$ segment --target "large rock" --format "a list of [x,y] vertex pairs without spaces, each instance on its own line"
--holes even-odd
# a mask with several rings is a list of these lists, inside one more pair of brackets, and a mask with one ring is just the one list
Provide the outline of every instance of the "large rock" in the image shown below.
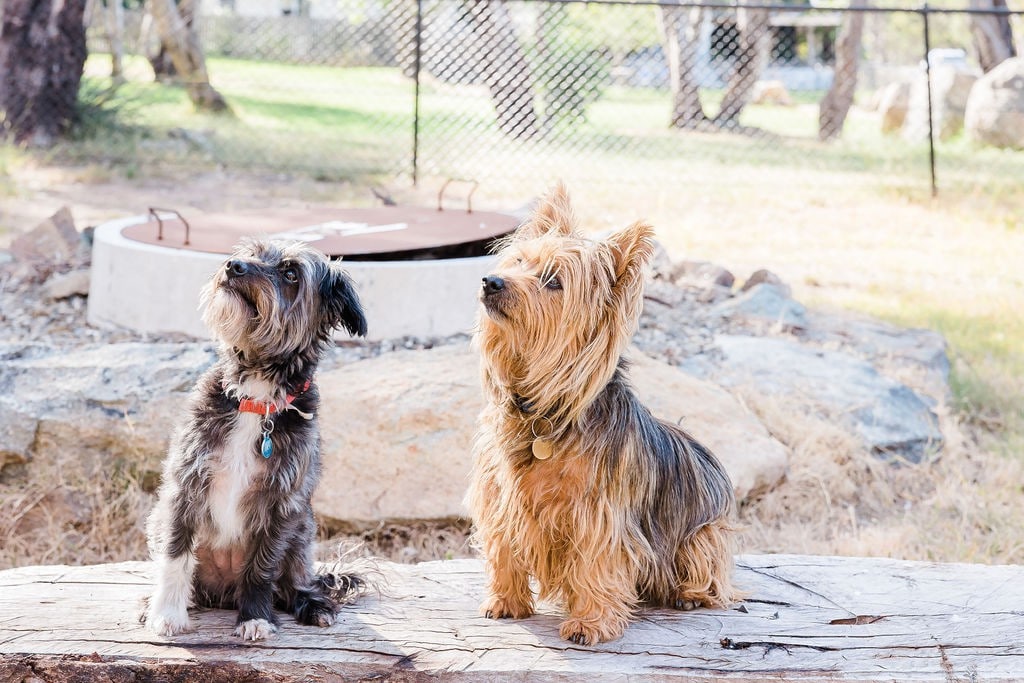
[[39,261],[60,262],[69,260],[78,250],[81,240],[68,207],[62,207],[57,213],[42,222],[33,229],[19,236],[12,242],[10,250],[16,259],[23,261]]
[[914,387],[936,401],[945,401],[950,397],[949,381],[950,365],[947,354],[947,343],[941,334],[928,329],[899,327],[871,317],[850,312],[823,312],[811,311],[808,316],[808,328],[799,336],[802,342],[813,344],[827,350],[841,350],[869,362],[876,368],[885,367],[910,368],[916,377]]
[[834,417],[849,425],[873,451],[885,455],[894,453],[915,461],[941,446],[943,439],[936,416],[926,401],[908,387],[878,373],[872,365],[843,352],[811,348],[789,340],[733,335],[721,335],[715,338],[725,358],[710,374],[714,380],[727,386],[751,386],[766,394],[780,396],[792,404],[794,411],[813,410],[827,417]]
[[801,329],[807,325],[805,307],[790,297],[782,286],[765,282],[751,287],[739,295],[718,304],[713,308],[714,312],[725,317],[737,319],[750,323],[758,323],[776,326],[784,330]]
[[[931,85],[932,119],[934,133],[939,140],[948,140],[963,129],[968,97],[973,85],[978,79],[978,75],[953,66],[939,66],[931,69],[932,81]],[[928,85],[926,75],[922,74],[912,85],[909,104],[903,130],[904,137],[913,141],[927,140],[929,131],[928,120]]]
[[130,343],[88,347],[69,352],[42,345],[0,345],[0,466],[27,462],[33,467],[53,467],[66,475],[93,476],[110,470],[119,460],[129,462],[142,473],[158,471],[173,429],[183,413],[184,402],[199,375],[214,359],[212,346],[196,344],[148,344]]
[[673,266],[671,279],[674,283],[700,287],[722,287],[728,289],[735,284],[735,276],[722,266],[705,261],[683,260]]
[[969,137],[985,144],[1016,149],[1024,149],[1024,57],[1014,57],[1006,60],[976,82],[969,95],[965,116],[965,128]]
[[764,80],[755,82],[751,96],[751,104],[792,106],[794,103],[784,83],[779,80]]
[[[323,398],[324,479],[314,499],[317,512],[334,519],[366,522],[384,519],[440,518],[466,515],[462,503],[470,472],[477,416],[483,405],[476,355],[465,344],[428,350],[392,353],[321,373],[319,383]],[[773,487],[785,474],[787,450],[772,438],[756,418],[724,390],[639,354],[634,354],[633,381],[641,398],[661,418],[681,424],[721,458],[741,499],[756,491]]]
[[911,84],[907,82],[894,82],[886,86],[881,93],[878,107],[881,118],[881,129],[884,134],[896,133],[903,127],[909,107],[911,91]]
[[90,272],[88,268],[81,268],[66,273],[56,274],[48,278],[44,285],[45,296],[49,299],[54,300],[64,299],[74,296],[87,296],[89,291],[90,277]]
[[788,462],[788,450],[772,436],[758,418],[729,393],[717,385],[697,378],[639,352],[634,352],[629,355],[632,362],[631,379],[642,401],[660,418],[679,425],[712,450],[721,460],[730,476],[738,499],[742,500],[775,487],[785,475]]

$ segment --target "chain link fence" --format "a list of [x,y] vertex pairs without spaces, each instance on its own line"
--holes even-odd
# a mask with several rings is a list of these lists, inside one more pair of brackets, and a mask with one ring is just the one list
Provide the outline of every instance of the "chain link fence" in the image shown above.
[[[927,191],[935,177],[938,187],[970,191],[1024,176],[1024,152],[1007,150],[1007,135],[1024,145],[1024,131],[1002,130],[1010,119],[987,110],[966,119],[969,95],[982,73],[973,36],[989,20],[1004,48],[1019,54],[1024,23],[1016,10],[985,14],[906,7],[872,8],[857,0],[849,9],[777,5],[677,4],[512,0],[202,0],[190,19],[203,47],[211,80],[232,108],[232,116],[193,115],[182,92],[168,72],[153,22],[141,11],[127,11],[120,21],[102,0],[92,5],[86,82],[99,89],[111,75],[111,56],[121,49],[124,84],[114,101],[134,124],[131,145],[109,145],[99,154],[190,163],[197,159],[229,167],[258,167],[307,172],[323,178],[367,177],[415,182],[452,177],[474,179],[502,192],[532,191],[556,177],[575,183],[683,184],[805,183],[840,188],[852,183],[891,184]],[[991,96],[981,107],[994,107],[999,97]]]

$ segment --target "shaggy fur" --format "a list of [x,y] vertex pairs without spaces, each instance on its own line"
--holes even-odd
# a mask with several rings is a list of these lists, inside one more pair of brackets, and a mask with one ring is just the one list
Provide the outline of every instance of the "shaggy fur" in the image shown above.
[[728,606],[737,596],[731,584],[733,489],[725,470],[710,452],[681,429],[657,419],[639,402],[627,379],[627,364],[621,356],[635,329],[642,307],[643,268],[652,255],[652,227],[639,222],[599,242],[581,237],[565,190],[559,186],[540,206],[534,216],[501,246],[496,271],[484,279],[475,342],[481,353],[483,383],[487,404],[481,415],[472,481],[467,499],[476,527],[475,536],[489,567],[489,595],[481,609],[489,618],[523,618],[533,613],[534,598],[528,578],[535,577],[541,597],[563,601],[570,615],[560,628],[562,637],[583,645],[619,638],[642,603],[686,609],[698,606]]
[[[172,635],[192,628],[187,612],[188,605],[238,609],[236,635],[250,641],[272,636],[279,622],[273,607],[293,614],[299,623],[326,626],[334,622],[340,599],[361,584],[358,576],[336,573],[315,575],[313,561],[314,519],[310,501],[320,475],[320,439],[316,413],[320,397],[312,376],[337,327],[364,336],[367,325],[351,281],[338,266],[304,243],[252,241],[242,244],[203,290],[204,320],[220,342],[219,359],[200,379],[189,400],[187,419],[173,440],[165,466],[157,503],[148,521],[148,542],[157,567],[156,591],[148,603],[147,625],[157,634]],[[263,415],[240,411],[240,401],[246,398],[276,407],[274,412]],[[274,451],[265,459],[259,449],[267,432]]]

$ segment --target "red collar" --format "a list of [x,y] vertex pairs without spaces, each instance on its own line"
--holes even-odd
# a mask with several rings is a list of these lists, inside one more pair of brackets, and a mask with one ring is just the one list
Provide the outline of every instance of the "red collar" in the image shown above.
[[[273,403],[263,402],[248,398],[242,398],[239,402],[238,412],[246,412],[266,416],[278,412],[277,404]],[[311,385],[311,380],[306,380],[301,390],[296,395],[288,394],[285,400],[285,406],[289,405],[300,395],[306,392]]]

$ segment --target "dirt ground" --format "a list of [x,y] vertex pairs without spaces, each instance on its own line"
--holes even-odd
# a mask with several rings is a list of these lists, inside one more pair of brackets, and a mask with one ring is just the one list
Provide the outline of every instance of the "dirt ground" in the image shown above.
[[149,207],[172,208],[185,213],[257,209],[271,205],[279,207],[300,207],[310,203],[344,201],[372,203],[375,199],[368,190],[344,184],[318,182],[302,178],[269,174],[235,174],[213,171],[190,174],[180,169],[170,169],[143,178],[129,179],[101,167],[62,168],[23,165],[6,176],[0,176],[0,247],[6,247],[16,234],[31,228],[64,206],[69,207],[79,229],[116,219],[145,213]]

